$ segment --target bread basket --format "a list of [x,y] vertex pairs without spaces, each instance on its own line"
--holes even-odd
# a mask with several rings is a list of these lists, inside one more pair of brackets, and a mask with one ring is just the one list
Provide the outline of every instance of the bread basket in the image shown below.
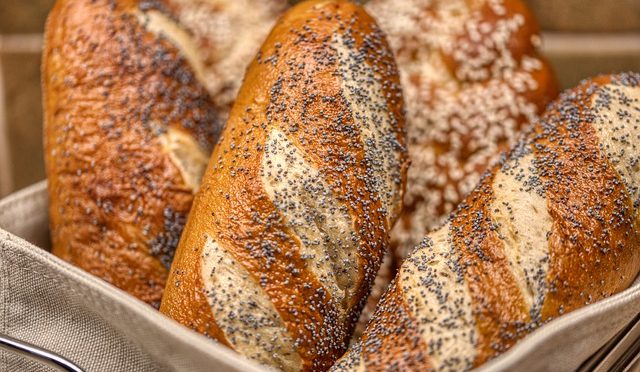
[[[48,251],[49,244],[46,182],[41,182],[13,194],[0,201],[0,334],[25,342],[61,356],[87,371],[260,371],[264,369],[229,350],[165,317],[141,301],[51,255]],[[640,330],[636,317],[640,310],[640,287],[637,283],[624,292],[561,317],[540,328],[504,354],[481,367],[482,371],[526,370],[531,371],[553,370],[558,371],[623,369],[634,361]],[[0,347],[0,370],[52,371],[51,367]]]

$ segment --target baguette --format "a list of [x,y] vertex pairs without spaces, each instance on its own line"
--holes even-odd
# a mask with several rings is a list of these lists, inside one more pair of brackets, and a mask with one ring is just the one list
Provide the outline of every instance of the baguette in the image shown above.
[[333,367],[334,371],[357,370],[469,370],[506,351],[520,339],[554,318],[622,291],[632,283],[640,267],[640,76],[636,72],[593,79],[563,94],[505,158],[486,173],[479,184],[462,202],[443,227],[431,233],[410,253],[379,305],[361,340]]
[[221,127],[218,110],[200,79],[198,56],[186,31],[172,19],[173,15],[148,8],[134,0],[58,0],[47,21],[42,73],[44,116],[44,141],[50,205],[49,211],[53,253],[158,308],[174,251],[196,190]]
[[250,66],[221,138],[213,153],[178,248],[160,310],[177,321],[208,336],[261,363],[284,370],[327,370],[344,351],[388,244],[388,234],[400,210],[407,166],[404,132],[403,102],[396,65],[381,31],[361,7],[342,0],[305,1],[288,11],[278,22]]

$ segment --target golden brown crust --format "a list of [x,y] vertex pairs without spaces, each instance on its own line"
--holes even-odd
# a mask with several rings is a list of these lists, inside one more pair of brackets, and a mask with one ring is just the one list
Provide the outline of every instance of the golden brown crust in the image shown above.
[[385,253],[376,277],[372,286],[371,291],[364,306],[351,338],[352,342],[360,338],[364,332],[367,326],[369,321],[372,317],[377,305],[388,288],[397,272],[397,268],[398,260],[394,257],[394,253],[390,250]]
[[[220,297],[199,283],[172,285],[180,273],[199,272],[207,261],[206,244],[215,244],[249,275],[249,280],[259,284],[291,338],[304,370],[327,369],[344,350],[388,243],[389,228],[398,212],[407,166],[403,131],[402,100],[396,66],[384,38],[372,19],[359,7],[346,1],[323,0],[303,2],[284,15],[274,28],[248,70],[220,142],[214,151],[200,191],[197,196],[176,256],[161,310],[188,325],[195,321],[189,317],[210,317],[211,309],[205,314],[180,314],[179,304],[206,293],[217,302]],[[333,215],[314,217],[317,212],[307,209],[296,192],[310,189],[314,198],[323,198],[325,204],[335,200],[338,204],[321,206],[347,213],[351,222],[349,239],[356,242],[357,267],[345,267],[347,271],[355,271],[355,281],[342,301],[334,299],[330,288],[312,267],[324,260],[322,256],[311,258],[300,253],[311,244],[296,232],[287,208],[297,206],[308,224],[321,226],[337,217]],[[326,184],[327,190],[313,183],[297,188],[302,180],[287,177],[297,170],[277,161],[276,155],[291,158],[297,153]],[[376,165],[390,155],[394,166],[384,171],[393,176],[393,185],[380,185]],[[267,192],[266,179],[286,182],[284,205]],[[378,84],[382,101],[376,101],[365,88]],[[384,132],[384,138],[368,142],[367,131]],[[241,339],[233,332],[245,332],[226,327],[226,339]],[[393,205],[387,209],[385,189],[392,190]],[[224,302],[220,305],[228,309],[247,305]],[[372,122],[360,114],[374,114]],[[280,144],[286,153],[274,153]],[[390,119],[375,116],[382,112]],[[261,347],[262,340],[251,340]],[[361,80],[366,70],[372,73]],[[211,272],[211,278],[222,279]]]
[[[541,313],[541,318],[543,322],[619,292],[631,285],[637,274],[640,260],[637,250],[640,245],[640,220],[629,190],[601,147],[594,123],[598,110],[602,110],[608,104],[593,102],[601,87],[616,81],[620,77],[603,76],[574,90],[570,99],[573,104],[571,108],[561,105],[553,105],[545,115],[547,125],[537,125],[532,146],[535,152],[548,203],[549,212],[553,219],[553,227],[549,237],[550,266],[547,278],[549,289]],[[556,123],[566,123],[573,119],[572,125],[556,125]],[[630,121],[612,125],[633,125]]]
[[[411,328],[420,329],[426,349],[397,352],[393,344],[376,351],[386,359],[375,363],[394,365],[415,358],[416,353],[426,352],[435,370],[451,369],[466,370],[475,367],[509,349],[520,339],[553,318],[619,292],[631,285],[640,268],[640,187],[638,165],[640,154],[636,145],[640,137],[640,74],[631,73],[596,78],[562,94],[535,126],[531,128],[505,159],[491,169],[452,215],[444,227],[431,233],[409,256],[402,266],[396,283],[403,283],[403,296],[400,302],[413,312]],[[362,340],[377,345],[387,345],[388,331],[374,326],[397,312],[397,300],[388,296],[381,303]],[[336,366],[335,370],[355,370],[354,360],[369,359],[358,343]]]
[[[366,335],[362,338],[360,346],[366,370],[375,371],[403,370],[428,371],[433,369],[426,352],[427,346],[417,328],[414,316],[406,306],[402,289],[393,281],[381,301],[386,304],[384,311],[379,310],[373,317],[371,323],[368,327],[370,334],[376,334],[375,338],[369,339]],[[406,355],[406,358],[396,358],[397,355]]]
[[216,113],[205,90],[195,78],[191,68],[173,44],[146,31],[137,20],[135,13],[139,11],[135,1],[77,1],[59,0],[48,18],[43,64],[43,84],[45,119],[45,148],[50,200],[50,213],[53,253],[151,304],[158,306],[174,250],[191,204],[193,191],[185,181],[180,168],[163,148],[163,137],[173,130],[180,136],[187,135],[204,150],[212,147],[218,128]]
[[493,201],[493,179],[496,169],[491,174],[487,175],[480,184],[461,204],[451,220],[451,233],[453,248],[460,253],[458,260],[471,295],[471,310],[475,317],[478,331],[476,348],[477,353],[474,363],[478,366],[497,354],[510,348],[526,330],[526,325],[530,320],[520,289],[515,281],[507,258],[504,253],[504,244],[497,233],[492,218],[491,205]]
[[[189,291],[189,296],[174,296],[172,287],[179,288],[181,287],[203,289],[204,285],[200,273],[200,251],[196,249],[192,250],[186,249],[182,250],[178,249],[173,260],[180,263],[179,269],[172,269],[168,279],[160,310],[166,315],[186,326],[227,346],[231,346],[217,323],[210,310],[210,306],[204,290]],[[180,238],[188,243],[193,234],[186,236]]]

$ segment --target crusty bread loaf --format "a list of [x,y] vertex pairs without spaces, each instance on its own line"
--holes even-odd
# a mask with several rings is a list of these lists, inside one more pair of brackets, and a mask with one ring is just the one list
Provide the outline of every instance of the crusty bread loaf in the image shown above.
[[275,26],[246,73],[245,79],[219,142],[215,148],[177,250],[160,310],[182,323],[262,363],[286,370],[326,370],[344,351],[388,243],[389,230],[400,211],[407,166],[402,96],[395,62],[383,36],[373,20],[358,6],[343,0],[306,1],[288,11]]
[[46,44],[43,57],[43,81],[45,128],[44,138],[50,201],[50,218],[53,253],[158,307],[172,257],[193,198],[220,128],[218,113],[211,97],[199,79],[197,54],[186,31],[174,21],[171,14],[148,10],[141,2],[130,0],[59,0],[51,11],[46,28]]
[[563,94],[515,147],[507,158],[492,168],[441,228],[431,233],[410,253],[380,304],[361,340],[335,365],[334,370],[468,370],[507,350],[521,338],[552,319],[625,289],[632,283],[640,267],[640,74],[631,73],[597,78]]
[[521,130],[535,120],[547,103],[557,95],[556,81],[547,63],[539,55],[536,48],[540,42],[536,20],[521,0],[369,0],[365,6],[387,35],[399,67],[407,111],[408,150],[411,161],[404,201],[405,209],[392,234],[392,245],[398,247],[398,255],[401,259],[430,231],[443,223],[446,217],[475,185],[489,165],[498,160],[500,152],[506,151],[514,144]]

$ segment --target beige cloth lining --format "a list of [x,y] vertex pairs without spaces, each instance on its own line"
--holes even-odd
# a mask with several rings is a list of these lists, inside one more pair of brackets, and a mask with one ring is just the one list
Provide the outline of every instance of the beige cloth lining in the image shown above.
[[[248,360],[163,316],[149,306],[104,282],[58,259],[47,252],[49,246],[46,183],[41,182],[0,201],[0,333],[29,342],[55,352],[69,359],[88,371],[265,371]],[[525,339],[508,352],[483,366],[482,371],[524,370],[531,371],[573,371],[632,320],[640,311],[640,288],[637,284],[622,293],[564,316],[546,325]],[[0,351],[0,371],[51,371],[51,369],[7,352]]]

